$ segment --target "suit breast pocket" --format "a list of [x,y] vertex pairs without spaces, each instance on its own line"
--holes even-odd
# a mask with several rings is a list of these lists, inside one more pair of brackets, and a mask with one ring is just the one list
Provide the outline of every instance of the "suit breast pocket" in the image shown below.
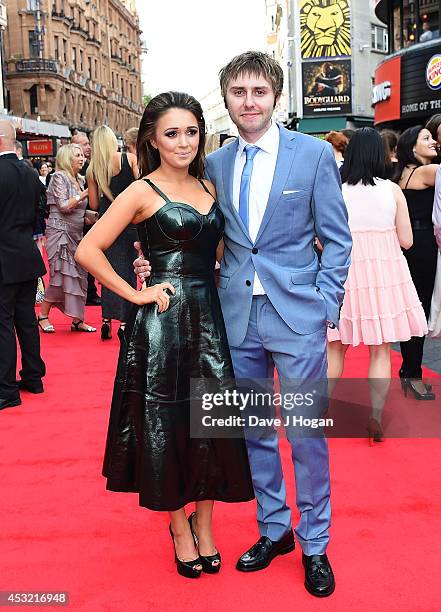
[[283,191],[282,196],[282,200],[289,202],[289,201],[293,201],[300,200],[305,198],[309,200],[311,191],[303,189],[288,189],[288,188]]

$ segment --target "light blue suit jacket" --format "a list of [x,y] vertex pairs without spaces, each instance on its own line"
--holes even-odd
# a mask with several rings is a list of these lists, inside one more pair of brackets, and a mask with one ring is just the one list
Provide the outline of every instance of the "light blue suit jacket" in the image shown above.
[[[268,297],[280,316],[294,332],[302,335],[311,334],[324,327],[326,319],[338,325],[340,307],[344,296],[344,284],[348,272],[352,242],[347,220],[347,211],[342,197],[340,177],[331,147],[328,143],[298,132],[291,132],[280,125],[280,144],[274,177],[266,210],[256,239],[253,243],[233,204],[233,175],[238,142],[231,143],[208,156],[206,162],[206,174],[216,187],[218,201],[226,220],[224,239],[225,249],[220,272],[219,293],[230,345],[238,346],[245,340],[251,308],[254,272],[256,271]],[[314,248],[315,235],[324,247],[320,264]]]

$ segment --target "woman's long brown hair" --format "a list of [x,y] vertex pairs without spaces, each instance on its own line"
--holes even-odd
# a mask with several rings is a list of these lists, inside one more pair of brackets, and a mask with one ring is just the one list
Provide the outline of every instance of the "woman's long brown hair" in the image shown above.
[[199,144],[197,154],[195,158],[190,165],[189,169],[189,173],[196,178],[200,179],[204,177],[204,167],[205,157],[204,153],[205,141],[205,122],[201,105],[195,98],[188,94],[179,92],[170,91],[155,96],[148,104],[145,109],[139,128],[137,143],[137,149],[138,165],[141,177],[148,175],[159,167],[161,162],[159,152],[151,145],[151,140],[155,138],[155,132],[157,123],[161,116],[171,109],[176,108],[190,111],[194,115],[199,127]]

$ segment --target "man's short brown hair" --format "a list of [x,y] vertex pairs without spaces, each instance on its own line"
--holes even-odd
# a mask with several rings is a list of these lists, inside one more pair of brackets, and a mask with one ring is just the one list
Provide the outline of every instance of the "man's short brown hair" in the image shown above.
[[262,76],[271,84],[276,100],[280,97],[283,87],[283,82],[284,78],[283,71],[279,63],[267,54],[262,52],[254,51],[249,51],[235,57],[225,66],[220,70],[219,74],[221,90],[223,98],[226,98],[227,91],[229,82],[236,79],[240,74],[248,74],[256,76]]

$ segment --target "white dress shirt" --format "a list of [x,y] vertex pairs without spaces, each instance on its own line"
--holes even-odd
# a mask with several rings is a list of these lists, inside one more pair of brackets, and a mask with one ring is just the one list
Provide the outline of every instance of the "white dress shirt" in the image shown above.
[[[249,236],[255,242],[268,202],[275,171],[279,147],[280,134],[276,123],[272,122],[270,128],[255,144],[247,143],[240,135],[235,162],[233,182],[233,204],[236,210],[239,211],[239,202],[240,186],[243,169],[246,162],[246,154],[244,150],[247,145],[256,146],[260,149],[255,156],[253,166],[250,186],[249,205]],[[254,274],[253,295],[264,295],[265,291],[256,273]]]

